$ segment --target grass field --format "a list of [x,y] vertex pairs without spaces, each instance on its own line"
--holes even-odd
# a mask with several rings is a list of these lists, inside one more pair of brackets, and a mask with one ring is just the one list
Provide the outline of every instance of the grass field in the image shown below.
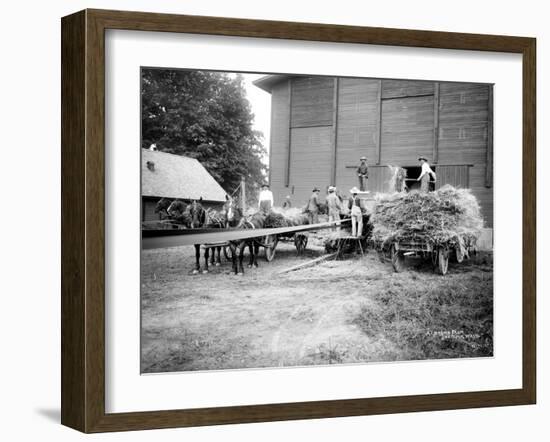
[[340,261],[328,261],[314,267],[280,275],[279,271],[324,254],[322,247],[309,246],[305,255],[298,258],[293,245],[279,243],[274,262],[268,263],[261,259],[259,269],[245,269],[245,276],[233,276],[229,262],[212,269],[210,274],[190,275],[194,262],[194,251],[191,246],[143,251],[141,272],[142,338],[141,368],[144,373],[328,364],[493,356],[493,274],[490,259],[451,264],[445,277],[433,273],[431,266],[410,258],[406,272],[395,274],[390,264],[381,263],[373,252]]

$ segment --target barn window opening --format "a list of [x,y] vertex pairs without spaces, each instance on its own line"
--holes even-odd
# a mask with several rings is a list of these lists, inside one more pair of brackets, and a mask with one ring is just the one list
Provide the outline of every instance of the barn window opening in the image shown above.
[[[405,169],[407,174],[407,177],[405,181],[406,185],[406,191],[416,190],[420,190],[421,184],[420,186],[420,181],[416,181],[420,177],[421,171],[421,167],[417,166],[410,166],[408,167],[406,166],[402,168]],[[429,191],[435,190],[435,184],[430,177],[430,181]],[[431,169],[437,174],[436,166],[430,165]]]
[[147,168],[151,171],[154,171],[155,170],[155,166],[154,162],[150,161],[147,161],[146,166],[147,164]]

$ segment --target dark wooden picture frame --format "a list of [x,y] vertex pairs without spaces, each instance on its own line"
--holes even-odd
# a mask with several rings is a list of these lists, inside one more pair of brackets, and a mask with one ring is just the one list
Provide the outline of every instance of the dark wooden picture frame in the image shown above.
[[[97,432],[334,417],[529,404],[536,402],[536,40],[532,38],[331,25],[99,10],[84,10],[62,19],[62,330],[62,399],[61,420],[63,424],[84,432]],[[522,351],[523,385],[519,389],[306,402],[110,414],[105,412],[105,99],[105,29],[153,31],[283,39],[514,53],[522,54],[523,74],[523,321]]]

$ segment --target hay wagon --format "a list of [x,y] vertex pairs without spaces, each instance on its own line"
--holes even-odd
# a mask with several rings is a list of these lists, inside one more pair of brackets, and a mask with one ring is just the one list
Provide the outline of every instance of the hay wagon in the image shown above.
[[264,247],[265,253],[265,257],[266,261],[270,262],[274,259],[275,255],[276,248],[279,241],[293,242],[296,248],[298,254],[301,255],[305,250],[307,246],[308,240],[308,234],[299,232],[289,232],[285,233],[281,233],[274,235],[268,235],[264,237],[262,242],[260,242],[260,246]]
[[449,261],[451,257],[455,257],[457,262],[462,262],[465,256],[465,252],[456,247],[440,245],[436,246],[429,242],[416,239],[393,241],[388,245],[378,246],[378,254],[381,261],[385,262],[390,259],[395,272],[401,272],[404,268],[405,262],[405,258],[409,256],[421,257],[430,260],[434,270],[443,275],[447,274]]

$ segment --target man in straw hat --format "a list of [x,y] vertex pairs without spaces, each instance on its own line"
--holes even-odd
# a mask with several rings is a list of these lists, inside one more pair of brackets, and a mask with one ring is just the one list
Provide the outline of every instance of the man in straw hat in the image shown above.
[[424,157],[419,157],[418,159],[421,164],[421,173],[417,180],[420,181],[420,190],[423,192],[429,192],[430,175],[433,179],[434,184],[436,180],[436,175],[429,165],[428,160]]
[[320,207],[319,201],[319,197],[320,189],[315,186],[309,199],[306,208],[306,212],[309,217],[309,223],[314,224],[318,223],[319,205]]
[[361,208],[361,204],[358,194],[360,190],[355,187],[349,190],[352,196],[348,201],[348,208],[351,213],[352,236],[359,237],[362,235],[363,229],[363,216]]
[[266,214],[270,211],[273,206],[274,202],[273,195],[269,188],[269,184],[263,182],[259,196],[259,209],[262,213]]
[[342,208],[342,204],[339,197],[336,193],[336,188],[333,186],[328,186],[328,194],[326,200],[328,211],[328,222],[338,221],[335,228],[332,230],[339,230],[340,222],[339,224],[340,219],[340,215]]
[[360,191],[365,191],[366,189],[366,185],[368,178],[368,170],[367,159],[364,155],[360,159],[360,164],[357,170],[357,173],[359,181],[359,187]]

